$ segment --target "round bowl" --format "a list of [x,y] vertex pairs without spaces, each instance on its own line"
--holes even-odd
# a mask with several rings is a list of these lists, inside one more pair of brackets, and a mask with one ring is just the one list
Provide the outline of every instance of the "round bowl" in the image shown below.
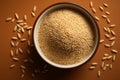
[[[99,39],[99,31],[98,26],[92,15],[85,9],[79,5],[77,4],[65,2],[61,2],[63,3],[57,3],[55,4],[50,6],[41,13],[38,17],[34,25],[34,27],[33,38],[35,47],[38,53],[44,61],[45,61],[49,64],[55,67],[60,68],[66,69],[71,68],[73,68],[81,65],[88,61],[91,57],[92,59],[92,57],[96,51],[97,47],[98,47]],[[93,31],[95,38],[95,44],[93,48],[92,52],[90,52],[90,54],[87,58],[82,61],[75,64],[67,65],[65,65],[57,64],[48,59],[44,54],[41,49],[39,45],[41,44],[38,42],[38,34],[40,26],[39,27],[42,18],[49,13],[55,10],[61,9],[62,8],[68,8],[73,9],[79,11],[82,15],[83,13],[83,15],[88,21],[92,26],[91,27],[91,28]]]

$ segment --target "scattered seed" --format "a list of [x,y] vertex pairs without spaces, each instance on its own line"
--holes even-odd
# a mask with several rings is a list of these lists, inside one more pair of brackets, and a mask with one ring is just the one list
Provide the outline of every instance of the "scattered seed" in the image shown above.
[[10,52],[10,56],[13,57],[14,55],[14,53],[12,49]]
[[109,67],[109,64],[104,65],[107,67]]
[[10,65],[10,69],[14,68],[15,66],[15,64],[11,64],[13,65]]
[[19,51],[20,50],[16,49],[16,55],[18,55]]
[[22,34],[23,33],[25,32],[23,27],[21,27]]
[[102,18],[106,19],[108,17],[106,15],[102,15]]
[[115,42],[116,41],[112,41],[111,46],[111,47],[114,46]]
[[32,29],[31,25],[30,27],[26,27],[27,30],[31,30]]
[[108,57],[103,57],[102,59],[103,61],[108,59],[106,58]]
[[111,41],[115,40],[115,37],[111,37],[109,40]]
[[26,41],[26,38],[24,38],[19,41],[24,42]]
[[11,46],[14,47],[15,45],[13,41],[11,41]]
[[16,32],[17,31],[17,27],[16,24],[13,31]]
[[24,21],[27,21],[27,17],[28,16],[24,15]]
[[23,70],[22,68],[21,71],[24,75],[25,71],[24,68]]
[[8,22],[12,20],[12,18],[10,17],[8,18],[6,18],[6,22]]
[[110,28],[107,28],[107,31],[110,35],[111,31]]
[[22,27],[18,24],[15,25],[19,28],[20,28]]
[[97,75],[99,78],[101,74],[100,69],[97,73]]
[[95,66],[91,66],[90,65],[89,70],[92,70],[96,68]]
[[12,59],[15,61],[19,61],[19,58],[13,57]]
[[103,70],[104,72],[107,68],[105,65],[103,68]]
[[92,7],[93,9],[93,2],[91,0],[89,4],[91,9]]
[[15,13],[15,17],[18,21],[19,17],[18,13]]
[[13,37],[10,39],[14,40],[18,40],[18,38],[17,37]]
[[92,12],[95,13],[96,13],[96,9],[95,8],[91,8]]
[[19,44],[19,42],[16,42],[16,48]]
[[111,29],[111,33],[114,37],[116,35],[114,31],[112,30]]
[[116,25],[115,24],[111,24],[110,27],[111,28],[116,27]]
[[21,70],[22,69],[26,69],[26,68],[24,65],[20,65]]
[[110,55],[106,53],[105,52],[104,57],[108,57]]
[[110,38],[110,35],[109,34],[105,34],[106,39],[107,38]]
[[104,31],[108,32],[107,31],[107,28],[105,27],[103,27]]
[[113,57],[112,61],[115,61],[116,59],[116,55],[113,55]]
[[31,34],[31,30],[28,30],[28,36],[32,35]]
[[106,21],[109,25],[110,23],[110,19],[108,18],[106,18]]
[[24,62],[28,62],[30,60],[26,59],[25,58]]
[[105,44],[103,45],[107,48],[108,48],[112,47],[108,44]]
[[110,64],[109,68],[112,69],[112,64]]
[[12,24],[15,20],[14,17],[11,21]]
[[19,32],[17,35],[20,40],[21,38],[21,36]]
[[107,60],[109,60],[113,57],[111,55],[107,57]]
[[35,17],[35,13],[33,12],[31,12],[32,17]]
[[101,6],[99,6],[100,11],[104,11],[104,8]]
[[101,67],[102,70],[104,68],[104,64],[106,63],[102,62]]
[[37,8],[35,4],[32,11],[35,12]]
[[114,53],[118,53],[118,51],[114,49],[111,49],[111,52]]
[[108,6],[108,4],[104,3],[103,2],[103,6],[107,8]]
[[99,63],[95,62],[94,62],[90,65],[95,66]]
[[29,26],[27,25],[23,26],[23,28],[25,29]]
[[17,23],[23,23],[25,21],[23,20],[17,20]]
[[104,41],[102,38],[99,42],[99,43],[103,43]]
[[30,42],[29,39],[27,43],[28,45],[29,46],[30,46]]
[[22,74],[21,77],[22,79],[24,76],[24,74]]
[[19,52],[22,53],[23,53],[23,50],[20,48],[18,48]]
[[106,11],[105,13],[106,15],[110,15],[110,12]]
[[96,21],[99,21],[99,18],[96,16],[94,17]]

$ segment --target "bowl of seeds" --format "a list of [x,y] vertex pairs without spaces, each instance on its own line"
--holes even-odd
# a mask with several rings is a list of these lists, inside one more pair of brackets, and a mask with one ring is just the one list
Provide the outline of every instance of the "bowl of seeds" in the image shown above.
[[99,31],[98,26],[96,22],[90,13],[85,9],[79,5],[74,3],[63,2],[61,3],[57,3],[50,6],[40,13],[40,17],[39,15],[34,25],[33,39],[34,41],[35,47],[42,59],[44,60],[51,65],[58,68],[65,68],[63,69],[73,68],[81,65],[87,62],[94,54],[98,46],[99,40]]

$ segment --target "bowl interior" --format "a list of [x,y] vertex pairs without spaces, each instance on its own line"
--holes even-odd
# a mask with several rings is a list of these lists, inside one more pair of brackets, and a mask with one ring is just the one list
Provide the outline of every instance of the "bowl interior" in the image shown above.
[[[55,4],[49,7],[42,12],[38,18],[34,26],[34,30],[33,37],[34,43],[39,55],[48,63],[53,66],[60,68],[71,68],[76,67],[80,65],[81,65],[89,60],[95,52],[97,48],[99,40],[99,31],[98,26],[96,22],[92,16],[93,15],[89,15],[91,14],[86,10],[80,6],[76,4],[72,3],[59,3]],[[65,65],[57,64],[51,61],[46,57],[42,51],[39,46],[40,43],[38,41],[38,34],[42,18],[49,13],[50,13],[56,10],[61,9],[63,8],[67,8],[72,9],[78,11],[82,14],[83,14],[83,15],[88,21],[91,25],[91,27],[93,31],[95,38],[95,44],[93,48],[92,52],[90,52],[90,55],[85,59],[79,63],[74,64],[70,65]]]

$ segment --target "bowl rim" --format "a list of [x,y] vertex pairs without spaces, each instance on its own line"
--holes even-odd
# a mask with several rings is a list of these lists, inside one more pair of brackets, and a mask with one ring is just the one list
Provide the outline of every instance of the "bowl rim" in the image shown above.
[[[35,21],[34,25],[33,26],[33,34],[32,32],[33,36],[33,39],[32,37],[34,45],[36,50],[37,50],[37,52],[42,59],[49,64],[55,67],[65,69],[74,68],[80,66],[81,66],[89,61],[95,54],[99,45],[100,35],[100,33],[98,25],[93,16],[84,8],[80,5],[75,3],[69,2],[57,2],[59,3],[55,3],[49,6],[42,11],[40,13]],[[91,21],[92,19],[92,23],[94,23],[94,27],[97,27],[95,29],[97,33],[98,34],[94,34],[97,36],[97,39],[95,39],[95,47],[94,45],[93,49],[88,57],[84,60],[75,64],[67,65],[63,65],[55,63],[51,61],[46,57],[42,51],[42,49],[40,53],[40,46],[38,49],[38,46],[36,42],[36,37],[35,36],[36,32],[35,34],[36,31],[37,23],[40,22],[41,19],[40,18],[43,13],[49,9],[55,6],[60,5],[62,4],[65,4],[74,6],[79,7],[80,12],[82,10],[87,14],[85,14]]]

